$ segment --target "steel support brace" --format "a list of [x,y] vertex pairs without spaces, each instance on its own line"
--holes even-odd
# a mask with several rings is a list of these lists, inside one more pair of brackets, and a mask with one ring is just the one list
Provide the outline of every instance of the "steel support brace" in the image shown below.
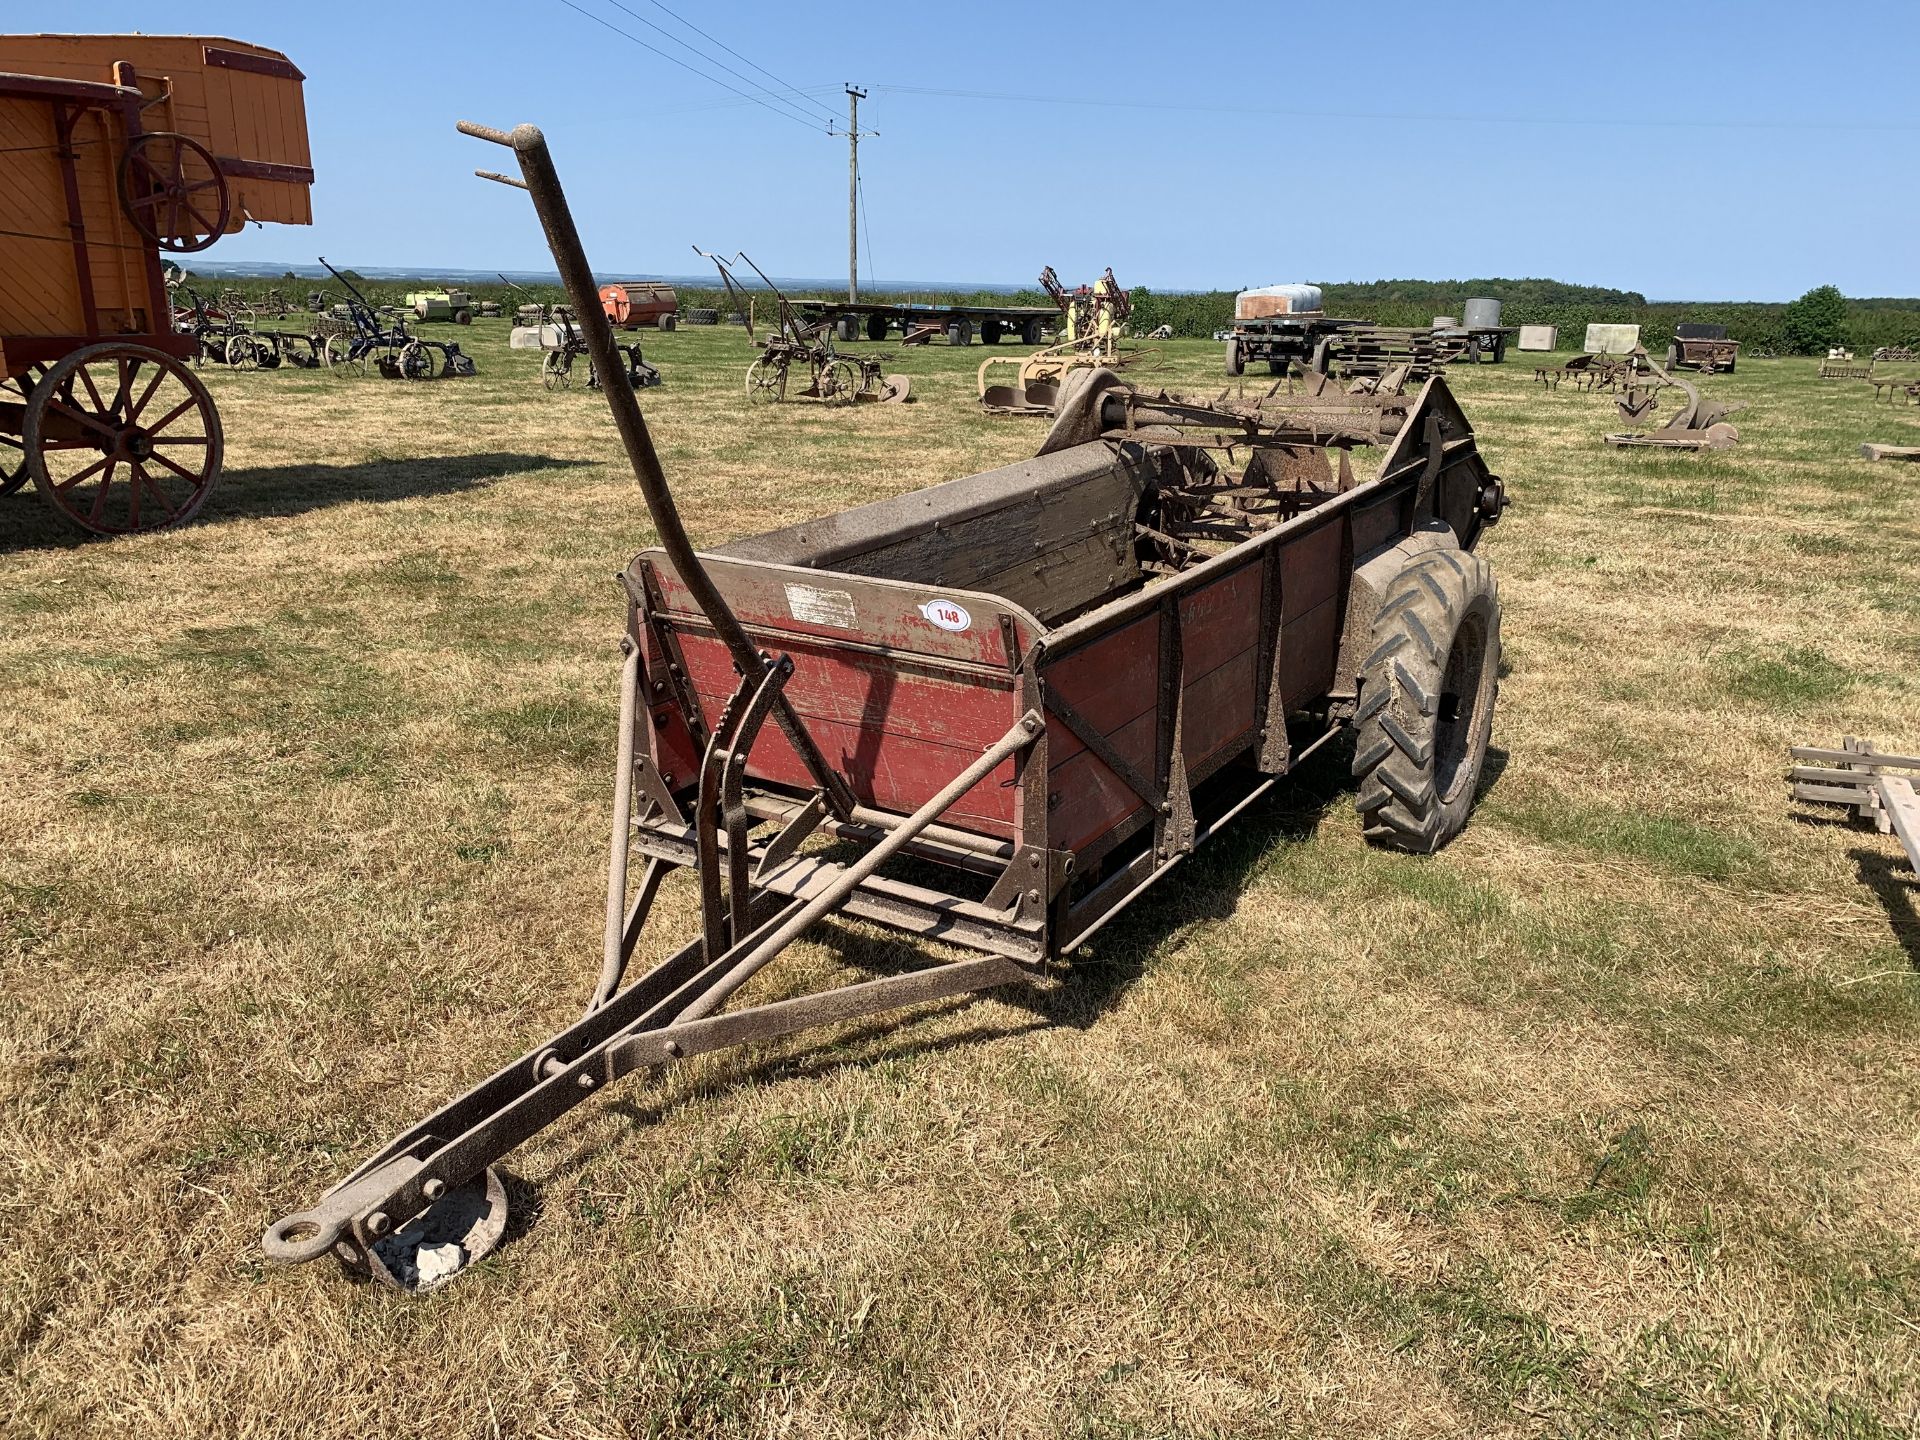
[[[754,928],[719,954],[697,939],[622,991],[611,995],[574,1025],[500,1071],[463,1097],[403,1133],[309,1210],[286,1216],[269,1228],[262,1243],[269,1258],[290,1263],[314,1259],[344,1243],[364,1253],[388,1226],[419,1214],[439,1193],[462,1184],[615,1078],[638,1066],[954,994],[1028,979],[1026,971],[1010,961],[991,956],[715,1017],[714,1012],[748,980],[816,922],[843,906],[856,888],[1009,758],[1031,748],[1044,729],[1040,716],[1030,709],[993,745],[814,898],[777,905],[769,894],[747,901]],[[710,810],[697,817],[704,831],[715,829],[717,818]],[[753,700],[779,687],[762,680]]]

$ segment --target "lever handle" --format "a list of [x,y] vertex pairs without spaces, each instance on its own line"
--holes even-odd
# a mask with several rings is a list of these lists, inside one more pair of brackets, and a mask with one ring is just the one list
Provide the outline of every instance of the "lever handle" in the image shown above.
[[509,134],[498,129],[463,120],[456,123],[458,132],[504,146],[511,147],[513,142]]

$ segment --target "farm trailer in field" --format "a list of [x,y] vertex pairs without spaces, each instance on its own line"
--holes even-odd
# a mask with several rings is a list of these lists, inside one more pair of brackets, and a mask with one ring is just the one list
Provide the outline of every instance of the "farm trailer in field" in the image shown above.
[[[689,543],[633,390],[604,391],[660,539],[624,571],[626,615],[603,955],[584,1017],[387,1144],[312,1207],[283,1217],[262,1238],[273,1260],[337,1259],[401,1289],[433,1288],[499,1242],[507,1203],[494,1161],[620,1077],[719,1049],[999,986],[1050,986],[1071,953],[1338,733],[1354,731],[1359,810],[1369,839],[1413,852],[1432,851],[1466,823],[1486,750],[1500,656],[1498,594],[1475,544],[1505,504],[1464,416],[1439,378],[1413,396],[1348,396],[1234,408],[1139,394],[1107,372],[1078,377],[1037,457],[699,553]],[[812,994],[728,1008],[735,994],[813,925],[840,914],[973,955]],[[613,338],[542,135],[527,125],[508,134],[463,124],[464,131],[512,147],[596,362],[614,368]],[[640,977],[625,973],[663,878],[690,869],[699,884],[701,933]],[[1379,452],[1371,475],[1355,474],[1353,449]]]
[[217,481],[223,454],[222,432],[212,397],[186,364],[201,347],[198,336],[176,332],[160,255],[199,252],[250,220],[310,224],[310,166],[299,70],[277,52],[222,39],[174,36],[0,36],[0,181],[7,190],[7,219],[0,233],[0,495],[33,481],[50,506],[68,522],[101,535],[155,529],[184,522],[200,510]]
[[909,345],[943,336],[950,345],[972,344],[977,334],[983,344],[997,344],[1008,337],[1036,346],[1043,341],[1059,313],[1052,307],[940,305],[876,301],[830,302],[804,301],[793,302],[808,324],[826,324],[837,339],[845,342],[864,337],[878,343],[897,331]]

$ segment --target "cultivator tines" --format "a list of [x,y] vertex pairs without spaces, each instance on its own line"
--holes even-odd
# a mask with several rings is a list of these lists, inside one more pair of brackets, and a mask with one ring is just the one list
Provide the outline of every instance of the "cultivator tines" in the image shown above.
[[1686,398],[1684,405],[1663,425],[1654,431],[1607,434],[1605,443],[1618,447],[1648,447],[1692,450],[1729,448],[1739,440],[1738,430],[1726,418],[1745,407],[1703,400],[1696,385],[1670,373],[1650,359],[1644,349],[1636,349],[1628,358],[1633,377],[1616,403],[1622,417],[1632,424],[1644,419],[1654,410],[1659,389],[1668,386],[1678,387]]

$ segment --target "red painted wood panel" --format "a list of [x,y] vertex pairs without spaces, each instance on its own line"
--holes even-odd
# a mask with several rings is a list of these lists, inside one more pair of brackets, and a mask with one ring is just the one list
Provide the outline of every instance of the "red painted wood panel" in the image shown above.
[[[916,810],[1000,737],[1018,718],[1010,685],[930,674],[879,657],[797,642],[785,647],[796,663],[784,694],[829,763],[839,769],[862,802],[902,814]],[[707,725],[712,726],[737,682],[727,650],[714,638],[682,633],[680,646]],[[1011,760],[967,794],[946,817],[946,822],[1001,836],[1011,835],[1015,819],[1014,765]],[[764,726],[750,755],[749,774],[774,783],[810,786],[811,775],[776,726]]]

